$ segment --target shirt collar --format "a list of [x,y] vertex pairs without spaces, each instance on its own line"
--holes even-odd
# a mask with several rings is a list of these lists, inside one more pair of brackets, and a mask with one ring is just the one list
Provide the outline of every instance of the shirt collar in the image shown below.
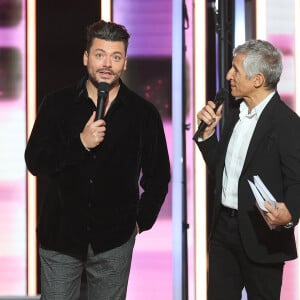
[[[86,82],[88,78],[87,75],[84,75],[78,82],[76,86],[77,93],[77,97],[75,101],[79,102],[81,101],[85,101],[88,97],[88,93],[86,87]],[[121,97],[120,98],[122,102],[126,101],[127,100],[123,97],[124,95],[125,86],[122,80],[120,79],[119,78],[120,87],[119,91],[117,95],[117,98]]]
[[88,95],[86,88],[86,83],[87,77],[85,74],[78,82],[76,86],[77,96],[75,100],[77,102],[79,102],[87,99]]
[[253,117],[255,117],[257,121],[258,120],[262,112],[273,96],[274,96],[275,92],[276,91],[272,91],[267,97],[256,106],[254,107],[250,113],[248,113],[248,107],[245,102],[246,101],[242,101],[240,105],[240,111],[239,118],[242,119],[246,117],[250,119]]

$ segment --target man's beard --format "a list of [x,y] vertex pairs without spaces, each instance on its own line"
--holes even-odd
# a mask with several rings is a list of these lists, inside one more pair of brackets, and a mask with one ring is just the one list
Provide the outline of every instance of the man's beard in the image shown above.
[[110,86],[111,88],[115,86],[118,86],[119,84],[119,77],[114,77],[112,81],[110,82],[105,81],[107,80],[102,81],[95,76],[90,76],[92,75],[88,74],[88,78],[91,83],[92,83],[95,88],[97,88],[100,82],[107,82]]

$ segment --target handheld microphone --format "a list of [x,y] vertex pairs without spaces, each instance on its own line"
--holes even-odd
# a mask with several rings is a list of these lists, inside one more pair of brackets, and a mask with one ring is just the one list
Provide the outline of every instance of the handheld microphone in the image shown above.
[[103,119],[105,110],[105,103],[109,92],[109,88],[110,86],[108,83],[104,82],[100,82],[98,85],[98,93],[97,104],[96,115],[95,120]]
[[[214,110],[215,111],[217,110],[219,106],[223,103],[225,99],[228,99],[229,95],[228,89],[222,88],[216,95],[213,102],[214,102],[216,106]],[[200,136],[200,135],[203,131],[208,125],[204,122],[202,121],[199,125],[197,130],[193,137],[193,140],[197,141]]]

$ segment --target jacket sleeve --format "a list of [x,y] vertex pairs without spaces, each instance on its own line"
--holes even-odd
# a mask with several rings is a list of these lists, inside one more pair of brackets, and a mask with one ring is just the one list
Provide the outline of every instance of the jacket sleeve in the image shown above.
[[139,203],[137,221],[139,226],[140,232],[151,228],[156,220],[168,190],[168,184],[170,180],[170,165],[166,140],[162,123],[159,113],[153,108],[150,114],[143,121],[141,140],[141,160],[142,172],[140,184],[143,189]]
[[300,201],[299,197],[300,193],[300,119],[296,114],[292,114],[288,120],[281,122],[278,130],[279,134],[280,159],[283,179],[284,199],[283,199],[292,216],[294,224],[298,223],[300,215]]
[[218,141],[216,133],[215,133],[207,139],[203,141],[199,142],[200,141],[196,141],[196,144],[200,151],[206,164],[208,169],[212,175],[215,175],[215,172],[217,160],[216,160],[218,145]]
[[66,135],[62,127],[62,116],[64,113],[61,105],[57,105],[53,98],[47,96],[43,101],[41,105],[25,150],[25,159],[27,167],[33,175],[37,175],[44,174],[49,175],[61,171],[68,166],[73,165],[86,158],[88,153],[81,143],[79,134],[73,135]]

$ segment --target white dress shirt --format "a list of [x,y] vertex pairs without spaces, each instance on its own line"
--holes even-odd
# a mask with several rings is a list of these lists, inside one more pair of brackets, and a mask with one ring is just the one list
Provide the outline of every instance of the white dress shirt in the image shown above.
[[239,119],[235,126],[229,142],[225,159],[225,165],[223,173],[222,192],[222,204],[227,207],[238,209],[238,187],[239,179],[244,163],[250,142],[258,120],[263,110],[275,93],[274,91],[248,113],[248,107],[245,102],[241,102],[240,109]]

